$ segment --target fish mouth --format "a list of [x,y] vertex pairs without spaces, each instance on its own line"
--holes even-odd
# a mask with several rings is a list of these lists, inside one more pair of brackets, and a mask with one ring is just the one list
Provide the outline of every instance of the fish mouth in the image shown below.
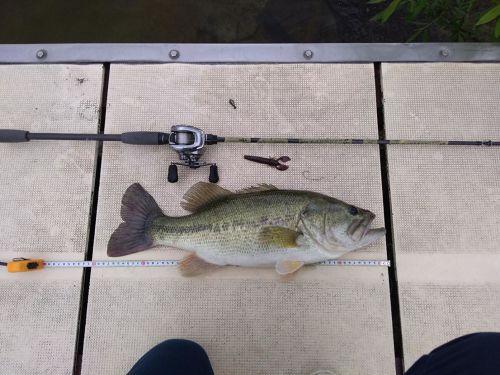
[[347,233],[353,241],[357,242],[362,240],[370,230],[371,224],[376,216],[372,213],[371,213],[363,219],[354,221],[348,228]]

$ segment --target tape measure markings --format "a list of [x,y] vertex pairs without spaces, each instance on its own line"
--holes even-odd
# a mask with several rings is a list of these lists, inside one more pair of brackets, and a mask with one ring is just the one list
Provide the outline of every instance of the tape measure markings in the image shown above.
[[175,266],[179,263],[174,260],[141,260],[133,261],[129,260],[127,261],[44,261],[43,263],[44,267],[50,268],[61,267],[71,268],[72,267],[96,268],[119,267],[154,267],[171,266]]
[[[72,268],[78,267],[89,268],[100,268],[123,267],[159,267],[178,266],[178,260],[126,260],[120,261],[98,260],[92,261],[44,261],[43,263],[44,267],[51,268],[61,267]],[[390,260],[328,260],[320,263],[318,265],[327,266],[381,266],[390,267]]]

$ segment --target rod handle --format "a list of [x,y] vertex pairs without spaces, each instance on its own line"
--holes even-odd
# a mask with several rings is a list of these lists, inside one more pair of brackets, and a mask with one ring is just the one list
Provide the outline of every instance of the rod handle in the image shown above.
[[27,142],[29,141],[28,136],[29,132],[27,131],[22,130],[6,129],[0,129],[0,142],[5,143],[12,143]]
[[121,135],[121,140],[123,143],[139,145],[160,145],[168,143],[168,133],[139,131],[137,132],[126,132]]

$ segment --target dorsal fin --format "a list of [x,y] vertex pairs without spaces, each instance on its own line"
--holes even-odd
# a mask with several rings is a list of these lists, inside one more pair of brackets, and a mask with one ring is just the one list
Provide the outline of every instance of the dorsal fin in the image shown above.
[[246,193],[261,192],[265,191],[278,190],[278,188],[273,185],[269,184],[259,184],[257,185],[242,189],[235,191],[239,194]]
[[183,197],[183,201],[180,203],[181,207],[190,212],[196,212],[209,203],[234,194],[232,192],[212,183],[199,182],[194,185],[187,191]]

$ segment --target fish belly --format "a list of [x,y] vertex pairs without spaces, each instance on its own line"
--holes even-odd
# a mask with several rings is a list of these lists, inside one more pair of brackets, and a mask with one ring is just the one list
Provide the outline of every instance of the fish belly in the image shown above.
[[277,262],[290,260],[291,261],[301,261],[307,264],[320,262],[331,258],[321,251],[311,248],[288,248],[284,249],[276,248],[261,249],[248,247],[249,248],[234,248],[233,251],[221,251],[217,248],[200,248],[196,250],[196,254],[207,262],[219,265],[231,265],[247,267],[265,267],[274,266]]

